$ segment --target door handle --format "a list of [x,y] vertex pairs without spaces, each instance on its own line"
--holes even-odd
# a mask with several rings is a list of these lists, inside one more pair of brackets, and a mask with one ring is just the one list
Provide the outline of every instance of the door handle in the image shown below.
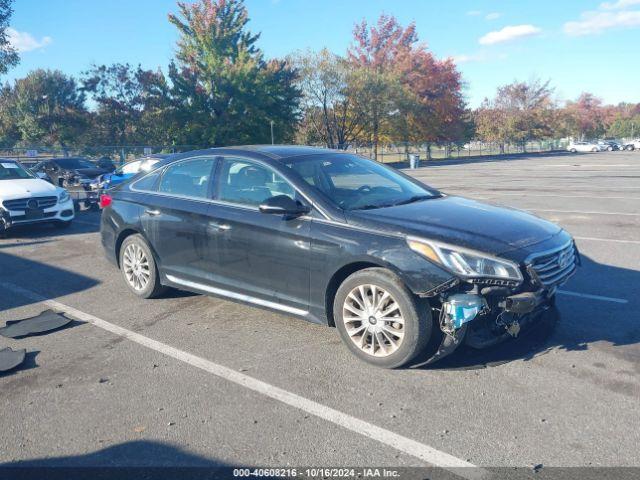
[[222,224],[214,222],[209,222],[209,228],[218,232],[222,232],[227,231],[231,229],[231,226],[227,224]]
[[145,212],[146,213],[151,216],[156,216],[160,214],[161,213],[160,210],[156,209],[146,209]]

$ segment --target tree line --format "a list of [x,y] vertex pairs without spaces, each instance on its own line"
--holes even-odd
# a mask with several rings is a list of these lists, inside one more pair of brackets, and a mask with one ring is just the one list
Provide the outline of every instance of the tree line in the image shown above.
[[[383,15],[372,26],[363,21],[354,26],[352,41],[344,57],[325,50],[294,52],[282,59],[267,59],[257,45],[260,35],[248,30],[249,13],[242,0],[199,0],[194,3],[177,3],[177,13],[167,16],[180,34],[175,57],[165,69],[150,70],[128,64],[92,65],[77,78],[57,70],[38,69],[0,88],[0,148],[40,145],[64,148],[89,146],[166,145],[219,146],[237,144],[270,143],[272,128],[277,143],[322,144],[332,148],[345,148],[354,144],[369,144],[377,158],[378,144],[394,142],[446,145],[461,144],[476,139],[501,145],[561,137],[628,137],[640,134],[640,104],[605,105],[596,96],[584,92],[576,101],[559,102],[549,82],[536,79],[499,86],[494,98],[486,99],[479,108],[470,109],[465,100],[465,84],[453,59],[436,57],[417,37],[415,23],[403,27],[393,16]],[[11,0],[0,0],[0,76],[18,62],[17,52],[10,46],[5,33],[11,14]]]

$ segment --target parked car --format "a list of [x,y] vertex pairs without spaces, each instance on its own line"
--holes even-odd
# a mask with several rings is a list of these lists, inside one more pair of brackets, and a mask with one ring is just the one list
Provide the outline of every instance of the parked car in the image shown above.
[[116,169],[116,165],[115,165],[110,157],[100,157],[95,163],[95,164],[98,168],[106,170],[110,172],[112,172]]
[[573,153],[580,152],[597,152],[601,150],[598,144],[594,142],[580,141],[576,141],[570,143],[567,148],[567,150]]
[[599,140],[597,143],[600,151],[614,151],[621,150],[622,146],[617,142],[612,140]]
[[40,179],[18,162],[13,160],[0,159],[0,234],[3,234],[12,227],[19,225],[47,222],[52,223],[61,228],[68,227],[74,218],[74,210],[72,201],[68,192],[63,188],[55,186],[44,180]]
[[640,149],[640,139],[636,139],[630,142],[626,142],[623,146],[624,149],[630,151],[637,150],[635,149]]
[[98,192],[91,187],[91,182],[98,176],[109,172],[108,169],[98,167],[87,159],[71,157],[64,157],[45,160],[37,164],[32,170],[40,177],[49,179],[54,185],[64,187],[68,190],[78,208],[81,201],[87,208],[98,204]]
[[142,171],[143,172],[148,171],[159,161],[167,156],[159,154],[146,157],[129,162],[117,168],[114,172],[101,175],[96,178],[91,184],[92,188],[98,190],[103,191],[113,187],[133,177]]
[[174,155],[158,163],[151,171],[102,194],[101,240],[108,258],[120,268],[124,281],[132,292],[142,298],[158,297],[169,287],[214,295],[300,317],[318,323],[336,326],[345,344],[359,358],[382,367],[399,367],[424,356],[430,361],[442,358],[463,343],[476,348],[488,347],[515,335],[546,317],[558,315],[554,307],[556,290],[574,274],[580,259],[572,237],[559,226],[522,211],[498,207],[455,196],[446,195],[394,169],[350,153],[310,147],[263,146],[213,149]]

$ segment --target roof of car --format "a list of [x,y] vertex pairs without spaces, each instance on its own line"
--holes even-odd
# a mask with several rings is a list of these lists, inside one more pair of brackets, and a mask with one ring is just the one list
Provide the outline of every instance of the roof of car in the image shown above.
[[246,146],[239,146],[219,147],[194,151],[172,154],[161,160],[160,165],[165,165],[174,161],[191,157],[195,155],[214,155],[237,154],[245,153],[258,158],[265,157],[276,161],[280,161],[297,157],[304,157],[321,154],[340,155],[348,152],[340,150],[336,150],[320,147],[314,147],[291,145],[250,145]]

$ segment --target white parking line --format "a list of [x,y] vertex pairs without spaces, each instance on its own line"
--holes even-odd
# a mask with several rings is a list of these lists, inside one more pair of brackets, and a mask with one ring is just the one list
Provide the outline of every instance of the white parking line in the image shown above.
[[640,216],[640,213],[633,213],[613,212],[591,211],[574,211],[568,210],[546,209],[531,208],[527,209],[535,212],[549,212],[558,213],[577,214],[600,215],[608,215],[631,216]]
[[359,419],[347,414],[239,372],[116,325],[56,301],[47,299],[36,293],[13,284],[0,282],[0,286],[32,300],[68,314],[77,319],[91,324],[197,368],[308,413],[386,445],[435,466],[449,470],[457,475],[471,479],[485,478],[488,474],[484,470],[468,462],[424,444]]
[[605,301],[623,304],[627,304],[629,300],[619,298],[602,296],[596,295],[586,294],[577,292],[562,290],[557,290],[557,293],[564,295],[585,298],[595,300]]
[[594,197],[594,195],[570,195],[546,193],[535,194],[524,192],[517,193],[515,192],[502,192],[494,191],[496,192],[483,191],[485,192],[477,191],[459,190],[460,194],[469,195],[473,195],[490,197],[497,196],[513,196],[536,197],[572,198],[583,198],[592,199],[597,198],[597,200],[606,199],[638,200],[640,200],[640,197],[614,196],[600,196]]
[[574,239],[585,241],[593,241],[608,242],[628,244],[640,244],[640,241],[636,240],[609,239],[605,238],[587,237],[574,236]]

